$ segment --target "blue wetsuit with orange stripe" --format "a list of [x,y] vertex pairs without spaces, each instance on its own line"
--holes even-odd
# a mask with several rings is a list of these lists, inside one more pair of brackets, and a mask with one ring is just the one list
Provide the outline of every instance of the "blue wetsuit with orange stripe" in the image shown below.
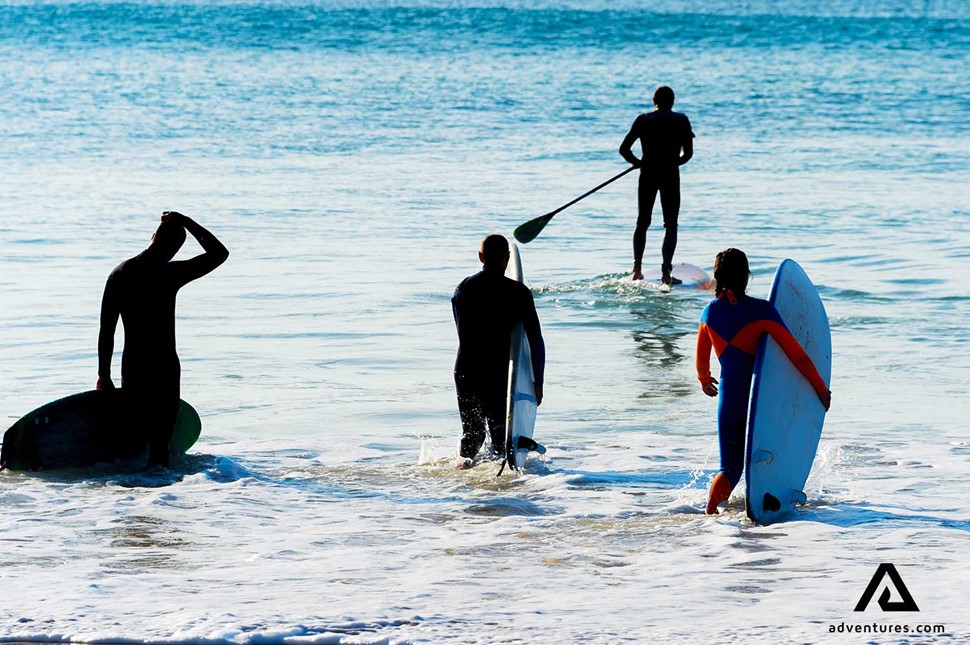
[[698,378],[704,388],[712,383],[710,368],[710,352],[713,347],[720,364],[718,425],[722,472],[732,487],[740,481],[743,469],[748,407],[757,342],[767,332],[779,345],[795,366],[820,394],[827,392],[827,388],[811,359],[786,327],[775,307],[768,301],[744,295],[737,299],[729,290],[724,290],[721,295],[706,306],[701,316],[697,342],[696,363]]

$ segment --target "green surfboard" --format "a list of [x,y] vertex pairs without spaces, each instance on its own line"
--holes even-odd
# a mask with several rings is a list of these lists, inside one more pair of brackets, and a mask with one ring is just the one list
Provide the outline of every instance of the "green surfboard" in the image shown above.
[[[137,423],[125,418],[122,390],[90,391],[59,399],[35,409],[20,419],[4,433],[0,461],[0,467],[20,471],[32,471],[80,467],[123,459],[133,459],[147,453],[147,436]],[[170,445],[172,456],[185,454],[200,436],[202,426],[200,417],[193,407],[184,401],[180,401],[180,407]]]

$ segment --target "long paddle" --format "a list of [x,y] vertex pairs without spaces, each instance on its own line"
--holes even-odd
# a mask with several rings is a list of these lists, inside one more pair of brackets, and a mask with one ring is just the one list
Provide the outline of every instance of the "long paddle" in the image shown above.
[[515,238],[521,243],[525,244],[530,242],[535,239],[552,218],[561,211],[576,203],[622,177],[635,169],[635,166],[631,166],[617,175],[595,187],[571,201],[548,213],[537,218],[531,220],[517,227],[513,233]]

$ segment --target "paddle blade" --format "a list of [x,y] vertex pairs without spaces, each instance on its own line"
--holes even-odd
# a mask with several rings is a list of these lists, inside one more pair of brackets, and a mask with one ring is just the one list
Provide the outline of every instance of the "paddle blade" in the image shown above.
[[529,221],[519,226],[514,230],[513,234],[516,240],[524,244],[528,243],[536,238],[553,216],[552,214],[547,214]]

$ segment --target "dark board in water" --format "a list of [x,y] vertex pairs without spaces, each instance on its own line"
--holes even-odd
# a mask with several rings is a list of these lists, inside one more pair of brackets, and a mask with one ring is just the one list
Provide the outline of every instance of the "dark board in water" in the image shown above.
[[[19,420],[4,433],[0,464],[11,470],[40,470],[79,467],[147,454],[147,436],[137,422],[129,422],[125,417],[122,389],[106,391],[89,391],[57,400],[34,410]],[[171,444],[172,455],[183,454],[195,443],[201,432],[201,419],[193,407],[181,400]]]

